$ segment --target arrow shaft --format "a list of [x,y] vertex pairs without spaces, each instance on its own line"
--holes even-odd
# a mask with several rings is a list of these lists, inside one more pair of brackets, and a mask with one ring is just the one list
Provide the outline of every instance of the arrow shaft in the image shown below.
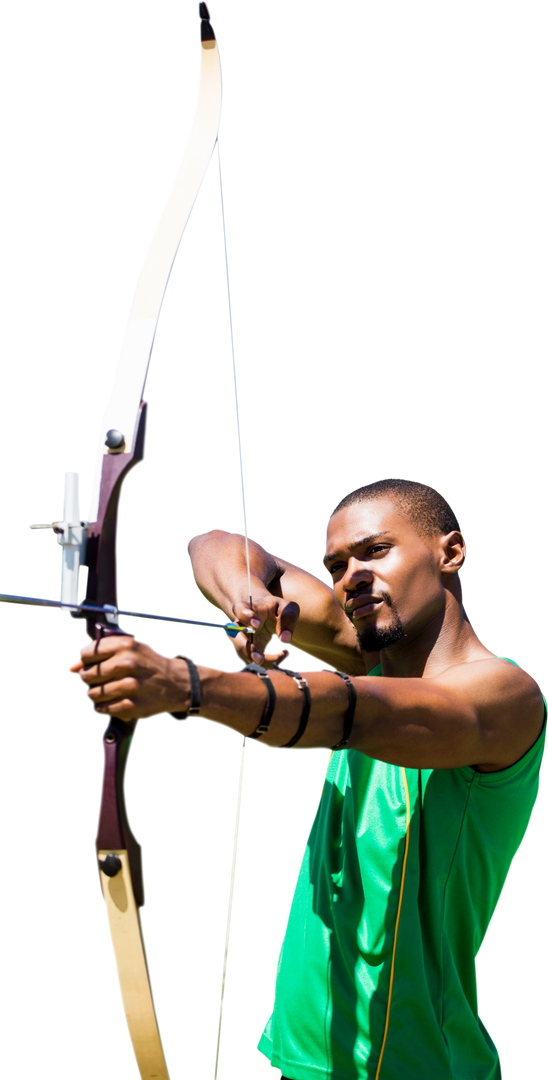
[[182,624],[207,627],[233,631],[243,631],[249,634],[254,634],[253,629],[236,623],[230,623],[225,624],[146,613],[120,609],[113,605],[100,606],[88,604],[73,605],[60,601],[8,594],[0,594],[0,603],[6,603],[67,609],[73,611],[80,611],[105,616],[106,618],[119,615],[161,621],[165,621]]

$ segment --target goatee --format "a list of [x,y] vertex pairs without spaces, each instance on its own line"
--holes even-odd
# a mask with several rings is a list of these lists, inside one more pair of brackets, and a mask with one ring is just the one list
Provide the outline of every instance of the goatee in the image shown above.
[[402,623],[400,617],[396,614],[392,623],[389,627],[381,629],[373,626],[364,628],[361,632],[356,631],[359,645],[361,650],[365,652],[378,652],[396,643],[405,637],[405,631]]

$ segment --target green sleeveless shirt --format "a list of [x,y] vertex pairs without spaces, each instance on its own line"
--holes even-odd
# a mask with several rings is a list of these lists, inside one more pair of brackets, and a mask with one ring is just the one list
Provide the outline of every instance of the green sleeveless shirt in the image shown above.
[[300,872],[279,962],[274,1010],[258,1048],[292,1080],[501,1080],[497,1050],[477,1014],[475,960],[513,858],[523,837],[535,801],[546,730],[520,761],[503,771],[485,774],[468,767],[446,770],[402,768],[380,762],[352,749],[331,756],[323,792]]

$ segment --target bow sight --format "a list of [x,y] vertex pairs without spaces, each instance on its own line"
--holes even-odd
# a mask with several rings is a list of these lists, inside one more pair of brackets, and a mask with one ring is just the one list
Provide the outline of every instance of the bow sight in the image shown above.
[[16,593],[0,592],[0,604],[33,608],[47,608],[80,623],[86,611],[104,616],[107,622],[118,626],[122,626],[122,619],[136,619],[143,622],[165,623],[174,626],[192,626],[202,630],[219,630],[231,637],[235,637],[241,630],[250,635],[255,633],[251,626],[242,626],[232,621],[219,622],[213,619],[197,619],[184,615],[167,615],[160,611],[146,611],[141,608],[124,608],[110,604],[85,604],[85,553],[88,542],[89,524],[82,515],[82,475],[79,469],[64,469],[61,484],[61,509],[58,517],[53,517],[51,522],[28,522],[27,532],[52,532],[54,541],[59,551],[58,596],[36,596],[29,593]]

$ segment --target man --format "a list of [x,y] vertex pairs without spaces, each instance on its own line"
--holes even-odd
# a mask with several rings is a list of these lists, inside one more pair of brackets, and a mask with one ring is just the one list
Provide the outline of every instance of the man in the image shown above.
[[[269,668],[229,674],[199,666],[202,715],[273,746],[332,747],[334,751],[300,874],[279,965],[274,1011],[259,1047],[290,1080],[495,1080],[501,1076],[497,1052],[477,1013],[474,961],[535,802],[545,729],[545,709],[538,685],[510,660],[497,657],[480,643],[463,610],[459,573],[465,558],[465,543],[451,508],[434,489],[410,481],[386,480],[359,489],[342,500],[328,522],[326,560],[334,588],[250,543],[251,609],[243,538],[216,532],[192,540],[190,549],[196,580],[209,600],[256,631],[251,645],[242,633],[237,644],[243,655],[270,666],[284,657],[263,655],[272,632],[343,672],[313,672],[300,677]],[[97,711],[129,719],[166,711],[183,713],[196,698],[196,671],[182,659],[167,659],[129,638],[108,639],[84,648],[78,669]]]

